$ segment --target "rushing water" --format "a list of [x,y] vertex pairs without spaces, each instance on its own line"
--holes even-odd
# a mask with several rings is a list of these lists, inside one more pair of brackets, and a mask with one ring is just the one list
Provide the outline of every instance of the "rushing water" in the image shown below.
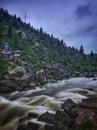
[[[88,96],[96,93],[97,84],[97,80],[93,80],[92,78],[71,78],[71,79],[59,81],[56,83],[48,83],[47,85],[38,87],[34,90],[30,90],[21,92],[15,92],[13,93],[0,96],[0,130],[16,130],[16,129],[19,124],[19,119],[28,115],[29,112],[38,113],[36,114],[40,115],[45,112],[48,111],[52,113],[56,113],[55,112],[61,105],[66,99],[70,98],[76,102],[80,102],[83,99],[88,97]],[[38,122],[36,118],[29,120],[32,122],[36,122],[42,126],[43,128],[44,124],[45,123]]]

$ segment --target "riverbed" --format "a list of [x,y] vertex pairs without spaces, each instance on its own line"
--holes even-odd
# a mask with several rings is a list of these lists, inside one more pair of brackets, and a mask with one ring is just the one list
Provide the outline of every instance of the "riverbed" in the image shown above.
[[[64,101],[70,98],[71,99],[75,102],[78,103],[82,101],[80,100],[87,98],[92,95],[97,94],[97,79],[81,77],[82,78],[73,78],[67,79],[53,83],[49,83],[43,86],[40,86],[38,87],[34,90],[23,91],[19,92],[17,91],[13,93],[7,94],[1,94],[0,99],[0,130],[16,130],[18,125],[20,124],[19,119],[25,117],[27,117],[28,114],[31,113],[37,114],[39,116],[45,112],[55,113],[60,107],[62,103],[66,102]],[[37,118],[32,118],[28,120],[23,123],[31,122],[38,123],[40,126],[40,130],[43,130],[44,128],[44,123],[40,122],[37,121]]]

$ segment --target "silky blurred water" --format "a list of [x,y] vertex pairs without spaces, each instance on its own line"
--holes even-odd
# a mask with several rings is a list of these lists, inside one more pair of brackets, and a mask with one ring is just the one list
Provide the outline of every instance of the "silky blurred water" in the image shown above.
[[[60,107],[63,102],[65,102],[66,99],[71,98],[74,102],[78,103],[79,102],[83,99],[89,97],[87,96],[92,95],[96,93],[97,84],[97,80],[93,80],[93,78],[72,78],[70,79],[59,81],[56,83],[49,83],[46,85],[38,87],[34,90],[30,90],[21,92],[16,92],[9,94],[7,94],[0,96],[0,130],[16,130],[18,125],[19,125],[19,121],[18,120],[23,117],[27,116],[29,112],[38,113],[36,114],[40,115],[45,112],[48,111],[52,113],[55,113]],[[38,123],[36,118],[29,120],[32,122],[36,122],[41,125],[39,126],[44,126],[44,123],[40,122],[39,121]]]

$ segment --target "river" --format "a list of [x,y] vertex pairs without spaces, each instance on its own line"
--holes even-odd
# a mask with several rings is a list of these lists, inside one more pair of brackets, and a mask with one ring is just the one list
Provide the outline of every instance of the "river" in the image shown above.
[[[69,79],[63,80],[56,83],[49,83],[43,86],[38,87],[34,90],[23,91],[21,92],[16,92],[8,94],[1,94],[0,99],[0,130],[16,130],[18,125],[19,125],[19,119],[28,115],[29,111],[31,113],[37,113],[35,114],[40,115],[43,113],[47,111],[53,113],[60,108],[61,104],[67,99],[70,98],[77,103],[81,101],[83,99],[88,97],[89,96],[97,93],[97,79],[95,80],[92,79],[94,78],[71,78]],[[27,121],[34,122],[40,124],[40,129],[43,130],[44,128],[44,123],[40,122],[37,121],[37,118],[33,118]]]

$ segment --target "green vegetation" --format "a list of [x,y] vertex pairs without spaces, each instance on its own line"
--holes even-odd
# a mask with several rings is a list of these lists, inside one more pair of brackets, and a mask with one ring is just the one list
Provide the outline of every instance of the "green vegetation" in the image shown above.
[[21,78],[24,74],[25,73],[21,71],[17,71],[14,75],[13,73],[13,77],[16,77]]
[[4,75],[8,73],[8,68],[9,66],[7,62],[3,60],[0,59],[0,79],[3,78]]
[[[33,28],[35,27],[30,26],[30,24],[23,23],[20,18],[17,18],[15,14],[14,16],[8,14],[8,11],[4,10],[1,7],[0,12],[0,46],[1,46],[3,42],[8,41],[10,45],[12,50],[19,50],[22,52],[23,58],[23,59],[29,63],[32,63],[34,67],[41,67],[41,62],[52,62],[57,63],[59,62],[65,65],[65,66],[69,66],[69,68],[73,71],[78,71],[83,73],[86,72],[93,72],[97,71],[97,54],[94,54],[92,50],[89,55],[84,54],[84,49],[82,45],[79,50],[74,48],[75,47],[67,47],[66,43],[62,40],[57,39],[59,38],[54,38],[52,34],[51,36],[45,32],[44,33],[42,28],[38,29],[40,30]],[[3,63],[0,59],[0,74],[1,76],[4,72],[2,71],[7,71],[8,64],[7,63]],[[2,67],[4,67],[5,66],[4,70]]]

